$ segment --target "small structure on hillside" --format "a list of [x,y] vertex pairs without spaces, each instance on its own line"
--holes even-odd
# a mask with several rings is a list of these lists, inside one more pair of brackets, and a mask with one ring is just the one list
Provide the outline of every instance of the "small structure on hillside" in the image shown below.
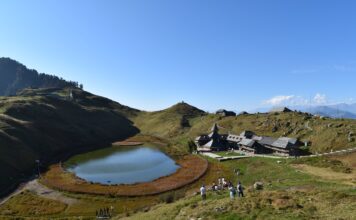
[[245,111],[243,111],[238,114],[239,115],[248,115],[249,113]]
[[236,116],[236,113],[232,111],[228,111],[224,109],[220,109],[216,111],[216,115],[219,115],[224,117],[231,116]]
[[226,141],[227,135],[223,134],[221,135],[218,133],[219,129],[216,123],[215,123],[211,129],[211,133],[207,135],[208,134],[204,134],[199,136],[195,139],[195,143],[197,146],[198,151],[218,151],[225,150],[226,148]]
[[292,112],[292,110],[286,107],[276,107],[272,109],[271,108],[270,113],[283,113]]

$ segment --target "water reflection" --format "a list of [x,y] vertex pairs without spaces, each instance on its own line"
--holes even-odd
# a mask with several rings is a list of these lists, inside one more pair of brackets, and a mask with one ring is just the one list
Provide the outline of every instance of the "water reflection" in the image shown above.
[[180,167],[170,157],[155,148],[146,146],[132,147],[113,147],[95,151],[75,156],[68,160],[65,164],[68,170],[75,173],[79,177],[88,181],[105,184],[128,184],[144,182],[148,182],[163,176],[169,175],[175,172]]

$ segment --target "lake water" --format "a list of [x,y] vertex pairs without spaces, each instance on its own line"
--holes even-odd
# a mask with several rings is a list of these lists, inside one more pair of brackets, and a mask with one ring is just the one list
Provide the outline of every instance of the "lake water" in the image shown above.
[[179,167],[171,158],[159,150],[153,147],[144,146],[134,147],[122,147],[114,146],[112,147],[74,156],[64,163],[67,170],[74,173],[79,177],[85,180],[97,183],[108,184],[129,184],[152,181],[160,177],[166,176],[176,172]]

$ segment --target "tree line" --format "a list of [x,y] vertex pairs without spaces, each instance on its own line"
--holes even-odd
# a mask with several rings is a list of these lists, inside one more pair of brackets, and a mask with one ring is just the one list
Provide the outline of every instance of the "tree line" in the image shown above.
[[15,95],[19,91],[26,88],[57,88],[74,87],[78,88],[83,89],[83,85],[75,81],[68,81],[60,77],[53,75],[43,73],[39,73],[35,70],[28,69],[27,67],[20,63],[16,61],[9,58],[0,58],[0,95]]

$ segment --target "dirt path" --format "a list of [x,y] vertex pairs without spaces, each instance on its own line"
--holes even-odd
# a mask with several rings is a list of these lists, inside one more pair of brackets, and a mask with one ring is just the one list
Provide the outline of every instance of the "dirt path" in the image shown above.
[[39,183],[37,179],[28,182],[18,188],[17,190],[7,197],[0,201],[0,205],[1,205],[7,202],[8,200],[24,191],[28,190],[35,193],[39,196],[45,198],[54,200],[62,202],[68,205],[70,205],[76,203],[77,201],[76,199],[70,198],[65,196],[61,193],[57,191],[51,189]]

